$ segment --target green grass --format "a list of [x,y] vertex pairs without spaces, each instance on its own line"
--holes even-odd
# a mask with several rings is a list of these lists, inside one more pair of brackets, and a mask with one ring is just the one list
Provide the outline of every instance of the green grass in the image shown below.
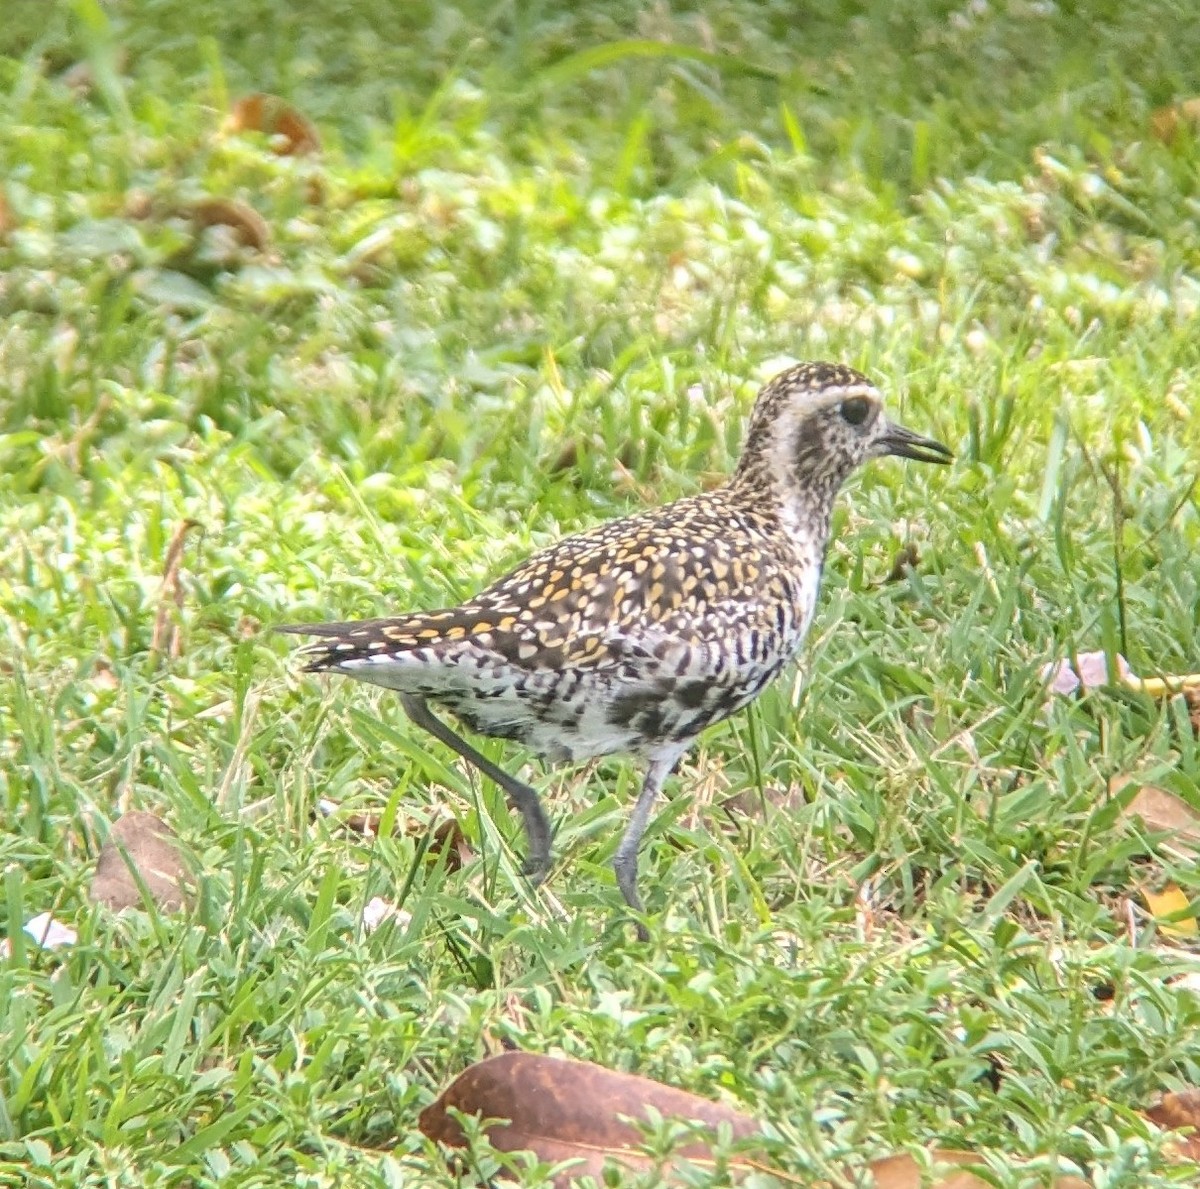
[[[1190,3],[792,4],[459,6],[255,0],[196,7],[176,0],[102,6],[9,2],[0,29],[0,161],[14,225],[0,243],[0,870],[0,936],[47,909],[80,930],[77,946],[0,962],[0,1182],[29,1186],[454,1184],[414,1125],[421,1106],[497,1040],[628,1069],[734,1102],[772,1122],[782,1164],[800,1178],[927,1140],[1081,1168],[1105,1187],[1184,1183],[1137,1112],[1158,1092],[1200,1082],[1200,997],[1167,983],[1189,960],[1138,911],[1133,945],[1123,903],[1163,873],[1198,896],[1196,865],[1123,827],[1105,789],[1115,772],[1144,774],[1200,808],[1200,748],[1179,708],[1108,692],[1043,708],[1042,664],[1078,649],[1119,650],[1142,675],[1200,671],[1200,243],[1195,136],[1162,145],[1148,134],[1154,107],[1200,92],[1200,31]],[[304,676],[268,624],[446,605],[561,533],[697,488],[731,466],[755,386],[788,358],[836,358],[869,371],[907,422],[957,448],[948,473],[878,463],[843,498],[802,691],[788,678],[690,754],[651,830],[642,865],[655,935],[644,947],[620,924],[610,862],[637,777],[621,762],[547,776],[558,834],[556,871],[537,894],[517,876],[522,843],[497,793],[408,726],[394,698]],[[91,862],[113,819],[132,806],[156,811],[180,831],[199,882],[187,917],[106,916],[87,902]],[[229,100],[254,89],[284,94],[320,126],[320,159],[277,158],[259,138],[220,134]],[[249,203],[271,230],[264,252],[196,228],[186,212],[204,195]],[[150,654],[167,543],[186,517],[178,658]],[[439,806],[459,819],[477,858],[453,872],[424,845]],[[392,816],[405,830],[368,840],[313,812],[319,799]],[[375,894],[402,900],[411,922],[364,936],[361,909]],[[763,820],[722,810],[725,797],[798,794]],[[899,549],[913,544],[921,560],[901,581],[885,582]],[[88,60],[93,86],[74,92],[62,72]],[[855,916],[862,887],[873,894],[873,928]]]

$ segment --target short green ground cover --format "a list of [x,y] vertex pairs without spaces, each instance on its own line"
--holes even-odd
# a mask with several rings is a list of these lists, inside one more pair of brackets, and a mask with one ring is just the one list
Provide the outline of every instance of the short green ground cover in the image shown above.
[[[849,1161],[932,1141],[986,1152],[1002,1185],[1062,1163],[1109,1187],[1190,1183],[1137,1112],[1157,1093],[1200,1082],[1200,996],[1168,981],[1191,961],[1148,920],[1136,891],[1163,878],[1200,893],[1195,862],[1123,825],[1108,778],[1133,771],[1200,807],[1200,748],[1180,706],[1109,692],[1047,706],[1041,666],[1076,650],[1106,648],[1144,675],[1200,671],[1200,221],[1200,152],[1186,125],[1169,144],[1150,136],[1152,111],[1200,90],[1200,28],[1189,3],[866,3],[553,6],[259,0],[56,6],[9,0],[0,19],[0,474],[0,936],[45,910],[80,931],[69,950],[20,947],[0,968],[0,1182],[49,1186],[454,1184],[414,1118],[450,1078],[497,1043],[591,1059],[735,1102],[773,1126],[779,1162],[803,1183]],[[944,473],[885,462],[856,478],[842,502],[803,688],[785,679],[751,711],[705,736],[673,783],[642,860],[655,937],[644,946],[620,923],[610,861],[637,777],[623,762],[545,775],[558,828],[556,871],[536,894],[519,878],[520,840],[496,792],[407,725],[394,698],[303,676],[270,624],[447,605],[562,533],[697,489],[731,467],[755,386],[786,360],[837,358],[871,373],[907,422],[954,445],[959,460]],[[199,879],[193,909],[182,917],[105,914],[88,905],[91,862],[113,819],[130,807],[156,811],[181,834]],[[221,132],[232,99],[259,89],[286,96],[320,128],[322,154],[281,157],[263,138]],[[176,655],[151,652],[167,545],[190,518],[179,575]],[[262,228],[201,227],[189,212],[211,197],[253,208]],[[472,856],[458,871],[428,839],[443,806],[461,823]],[[366,935],[361,910],[378,895],[412,915]],[[384,813],[377,839],[344,827],[354,812]]]

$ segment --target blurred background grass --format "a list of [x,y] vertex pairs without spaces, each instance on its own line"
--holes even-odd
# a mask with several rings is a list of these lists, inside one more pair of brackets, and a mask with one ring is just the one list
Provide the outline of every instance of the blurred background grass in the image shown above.
[[[418,1108],[495,1038],[608,1063],[740,1102],[780,1128],[782,1157],[798,1175],[931,1137],[1007,1155],[1066,1155],[1109,1185],[1169,1183],[1137,1106],[1197,1077],[1197,998],[1165,980],[1190,961],[1136,909],[1138,888],[1170,880],[1195,895],[1195,862],[1123,825],[1107,780],[1129,770],[1199,807],[1197,745],[1183,708],[1110,693],[1043,709],[1042,664],[1079,648],[1119,650],[1141,674],[1199,670],[1196,135],[1181,104],[1200,90],[1200,28],[1188,3],[560,5],[220,4],[8,3],[0,31],[0,319],[0,714],[5,933],[43,910],[77,925],[78,946],[0,967],[0,1174],[37,1184],[453,1183],[413,1129]],[[548,775],[561,862],[542,893],[525,889],[500,798],[410,730],[390,698],[306,678],[262,628],[285,620],[377,614],[456,601],[555,535],[714,483],[732,464],[755,386],[788,360],[843,359],[876,377],[906,421],[953,444],[960,459],[945,476],[881,464],[856,480],[843,501],[803,689],[789,679],[692,753],[654,829],[646,865],[657,940],[640,948],[615,923],[609,862],[636,778],[626,764]],[[87,904],[90,863],[113,818],[129,807],[153,809],[179,829],[200,881],[188,920],[108,919]],[[303,157],[227,122],[238,97],[278,93],[316,126],[322,151]],[[152,653],[168,541],[191,518],[179,575],[178,655]],[[427,842],[442,806],[457,816],[475,856],[460,871]],[[403,900],[410,922],[365,937],[359,915],[372,895]],[[386,813],[400,832],[366,840],[340,823],[360,809]]]

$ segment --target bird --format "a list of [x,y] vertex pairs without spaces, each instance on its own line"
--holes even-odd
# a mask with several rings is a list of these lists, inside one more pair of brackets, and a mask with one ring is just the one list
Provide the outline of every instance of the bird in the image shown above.
[[724,485],[564,537],[456,607],[355,621],[283,625],[279,630],[321,638],[306,648],[307,672],[336,673],[398,692],[408,718],[502,788],[522,820],[528,846],[524,873],[537,883],[551,868],[551,826],[535,789],[486,758],[433,710],[437,707],[475,734],[515,741],[552,764],[625,753],[644,763],[644,777],[613,861],[616,884],[646,937],[638,878],[639,848],[665,780],[701,732],[752,703],[798,652],[814,617],[837,493],[861,462],[889,455],[943,465],[954,458],[949,448],[886,417],[880,391],[864,374],[838,363],[806,362],[775,375],[756,396],[736,466]]

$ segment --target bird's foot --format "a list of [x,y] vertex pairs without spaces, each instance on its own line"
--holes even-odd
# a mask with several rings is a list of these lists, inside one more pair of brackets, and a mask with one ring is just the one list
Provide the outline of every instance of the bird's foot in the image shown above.
[[530,881],[533,887],[538,887],[546,878],[549,873],[552,863],[551,855],[539,856],[530,855],[521,866],[521,874]]

